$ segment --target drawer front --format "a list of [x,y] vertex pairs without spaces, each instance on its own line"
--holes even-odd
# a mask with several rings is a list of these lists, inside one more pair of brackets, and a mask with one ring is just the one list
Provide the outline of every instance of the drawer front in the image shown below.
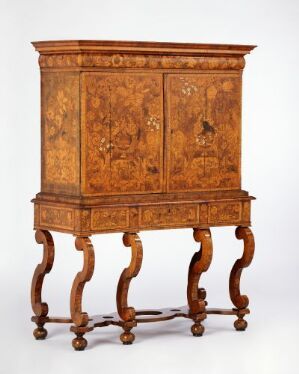
[[189,191],[235,189],[240,188],[240,127],[241,105],[241,76],[230,74],[169,74],[166,79],[167,123],[168,158],[167,167],[167,185],[168,191]]
[[208,223],[211,224],[237,223],[241,221],[242,217],[242,206],[240,202],[235,202],[233,203],[213,203],[209,204],[208,213]]
[[89,235],[90,233],[111,232],[136,232],[142,230],[187,227],[202,227],[230,225],[250,225],[250,201],[223,201],[221,202],[211,202],[187,203],[173,204],[167,203],[160,205],[110,207],[92,208],[84,209],[35,204],[34,217],[34,227],[37,228],[71,232],[71,233]]
[[164,206],[144,207],[140,208],[139,223],[140,227],[148,227],[167,226],[171,225],[176,226],[181,226],[197,224],[199,220],[198,205],[194,204],[183,206],[176,206],[172,205]]
[[163,176],[163,80],[161,74],[147,73],[111,73],[90,72],[82,74],[82,96],[81,100],[82,132],[82,169],[83,193],[93,195],[144,193],[161,192]]
[[100,208],[98,209],[92,209],[91,214],[91,230],[114,230],[116,229],[125,230],[129,228],[129,208]]
[[39,210],[40,214],[39,221],[40,225],[52,228],[55,228],[65,230],[74,230],[74,211],[75,210],[61,207],[41,206]]

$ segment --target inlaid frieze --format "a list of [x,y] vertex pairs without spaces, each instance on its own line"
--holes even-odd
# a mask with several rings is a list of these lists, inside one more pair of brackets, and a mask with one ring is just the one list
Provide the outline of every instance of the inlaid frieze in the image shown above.
[[225,57],[219,56],[215,57],[197,56],[165,56],[142,54],[129,54],[125,53],[119,54],[107,54],[103,53],[99,54],[94,53],[74,54],[52,54],[40,55],[39,62],[41,68],[62,68],[81,67],[104,68],[120,68],[165,69],[189,69],[212,70],[239,70],[243,69],[245,65],[245,61],[243,57]]

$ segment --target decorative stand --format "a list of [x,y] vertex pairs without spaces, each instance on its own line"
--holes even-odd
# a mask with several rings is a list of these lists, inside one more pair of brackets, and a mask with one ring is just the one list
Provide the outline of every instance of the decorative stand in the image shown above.
[[236,238],[244,240],[244,251],[242,257],[236,261],[231,271],[229,282],[230,298],[235,307],[231,309],[223,309],[207,308],[205,288],[199,288],[199,281],[202,274],[207,271],[211,263],[213,250],[211,234],[209,229],[194,228],[194,240],[201,243],[201,249],[193,255],[189,267],[187,291],[188,306],[155,310],[137,310],[133,307],[129,307],[127,302],[129,286],[132,278],[137,276],[141,268],[143,251],[141,241],[137,233],[125,233],[123,237],[125,247],[131,247],[132,255],[129,267],[124,269],[119,279],[116,298],[117,306],[117,313],[93,316],[89,317],[87,313],[82,312],[82,296],[85,283],[89,281],[93,274],[95,260],[93,247],[88,237],[77,238],[75,244],[77,250],[83,251],[84,260],[83,269],[76,276],[73,283],[70,302],[71,318],[48,317],[48,305],[41,301],[42,286],[45,275],[50,272],[54,259],[54,243],[51,235],[48,231],[36,230],[36,241],[44,246],[44,254],[42,263],[37,266],[32,280],[32,307],[35,314],[31,320],[38,325],[33,334],[37,340],[46,339],[47,331],[43,326],[47,323],[73,323],[70,329],[77,336],[73,340],[72,345],[75,350],[85,350],[88,341],[82,336],[98,327],[113,325],[121,326],[124,331],[120,336],[121,342],[125,345],[134,343],[135,335],[130,331],[139,323],[156,322],[169,320],[179,317],[189,318],[194,321],[191,330],[193,336],[201,336],[205,331],[202,321],[210,314],[235,315],[239,318],[234,323],[235,330],[244,331],[248,325],[243,316],[249,313],[248,305],[249,301],[248,296],[240,294],[240,279],[243,268],[250,266],[254,253],[254,237],[249,227],[237,227],[236,232]]

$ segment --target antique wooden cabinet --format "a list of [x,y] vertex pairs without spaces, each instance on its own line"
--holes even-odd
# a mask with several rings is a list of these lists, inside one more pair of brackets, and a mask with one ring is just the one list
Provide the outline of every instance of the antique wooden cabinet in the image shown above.
[[[44,245],[43,262],[37,266],[32,283],[32,305],[35,316],[31,318],[38,326],[33,335],[39,340],[47,336],[44,324],[50,322],[72,323],[71,329],[76,335],[72,346],[77,350],[85,349],[87,342],[83,335],[97,327],[113,324],[123,327],[121,341],[127,345],[135,340],[131,329],[139,322],[159,321],[181,316],[193,319],[192,333],[196,336],[202,335],[204,329],[202,322],[208,314],[229,314],[238,316],[234,326],[238,330],[244,330],[248,324],[243,317],[249,312],[247,296],[240,294],[240,276],[243,268],[250,264],[254,250],[254,240],[250,228],[250,209],[252,197],[241,188],[241,112],[242,74],[245,63],[244,58],[255,46],[140,42],[96,41],[46,41],[32,43],[40,54],[41,84],[41,191],[34,200],[34,225],[37,242]],[[189,269],[187,289],[188,306],[175,309],[137,311],[126,304],[130,280],[138,274],[142,259],[142,245],[137,233],[145,229],[194,228],[194,239],[201,243],[201,248],[192,258]],[[124,245],[132,247],[132,261],[121,275],[117,290],[117,314],[90,317],[80,308],[84,284],[91,279],[94,266],[94,252],[89,236],[104,232],[124,232]],[[42,302],[41,293],[44,275],[51,270],[54,258],[54,244],[50,231],[58,231],[76,235],[76,248],[84,253],[84,269],[77,274],[72,287],[69,318],[49,317],[47,304]],[[207,270],[212,258],[211,226],[237,226],[236,237],[244,241],[244,255],[234,264],[229,281],[230,296],[235,308],[227,310],[206,308],[206,291],[198,285],[201,274]]]

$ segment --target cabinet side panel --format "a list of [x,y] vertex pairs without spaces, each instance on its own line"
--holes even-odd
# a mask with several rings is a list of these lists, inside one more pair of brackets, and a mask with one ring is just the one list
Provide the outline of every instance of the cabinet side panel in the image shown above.
[[43,192],[60,193],[74,195],[79,194],[80,190],[80,154],[79,111],[79,73],[75,72],[42,72],[41,77],[41,126],[42,148],[42,179],[41,188]]
[[240,174],[241,118],[241,76],[237,74],[169,74],[167,78],[166,90],[167,104],[167,127],[168,151],[167,174],[167,190],[172,192],[179,191],[228,190],[241,188]]

